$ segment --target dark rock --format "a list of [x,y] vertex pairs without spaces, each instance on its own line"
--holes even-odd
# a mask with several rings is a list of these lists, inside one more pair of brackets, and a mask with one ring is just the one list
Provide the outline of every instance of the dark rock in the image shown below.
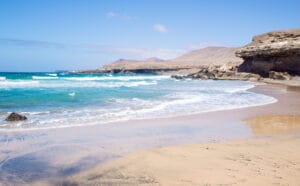
[[180,79],[184,79],[185,77],[184,76],[176,75],[172,75],[171,78]]
[[286,72],[280,72],[270,71],[269,74],[269,78],[277,80],[290,80],[292,78],[290,74]]
[[4,120],[9,121],[20,121],[27,120],[27,117],[14,112],[13,112]]

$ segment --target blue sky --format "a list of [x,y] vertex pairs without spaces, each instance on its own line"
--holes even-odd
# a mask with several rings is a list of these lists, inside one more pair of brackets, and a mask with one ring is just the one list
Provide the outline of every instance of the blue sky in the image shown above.
[[154,56],[166,59],[173,58],[187,51],[207,46],[240,46],[250,42],[253,35],[275,30],[294,28],[300,28],[300,0],[250,0],[246,1],[240,0],[175,0],[128,0],[124,1],[104,0],[0,0],[0,71],[51,71],[61,69],[92,69],[120,58],[142,59]]

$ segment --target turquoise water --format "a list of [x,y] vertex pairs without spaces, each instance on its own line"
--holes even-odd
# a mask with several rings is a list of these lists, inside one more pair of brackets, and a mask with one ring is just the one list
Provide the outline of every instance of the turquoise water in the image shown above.
[[[116,75],[94,74],[84,75],[61,73],[0,73],[0,130],[16,130],[50,128],[91,125],[96,124],[107,124],[111,122],[149,118],[167,117],[213,111],[261,105],[276,102],[275,98],[247,91],[255,85],[249,82],[234,81],[190,80],[180,80],[173,79],[168,76],[152,75]],[[6,116],[13,111],[25,114],[29,119],[24,122],[8,123],[4,121]]]

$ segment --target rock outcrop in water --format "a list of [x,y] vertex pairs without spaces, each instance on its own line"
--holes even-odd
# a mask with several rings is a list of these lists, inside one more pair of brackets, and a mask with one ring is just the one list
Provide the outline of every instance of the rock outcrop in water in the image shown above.
[[257,81],[261,79],[261,76],[257,74],[242,72],[236,72],[238,71],[234,68],[225,70],[220,67],[216,66],[211,66],[213,67],[204,67],[202,68],[198,71],[194,73],[189,73],[191,74],[180,76],[182,75],[176,75],[170,76],[176,79],[183,79],[187,78],[196,79],[201,79],[205,80],[209,79],[218,80],[242,80]]
[[23,115],[13,112],[4,120],[9,121],[22,121],[27,120],[27,117]]
[[268,77],[270,71],[281,72],[287,72],[292,75],[300,75],[300,29],[290,30],[276,31],[258,35],[254,37],[251,43],[237,50],[236,55],[244,59],[244,62],[239,66],[238,71],[245,72],[257,73],[264,77]]

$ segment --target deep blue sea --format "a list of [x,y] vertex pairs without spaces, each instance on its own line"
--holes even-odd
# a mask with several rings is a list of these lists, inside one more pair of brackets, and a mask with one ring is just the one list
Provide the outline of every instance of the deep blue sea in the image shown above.
[[[206,112],[212,111],[247,107],[272,103],[276,101],[274,98],[248,91],[250,88],[254,87],[254,83],[241,81],[185,80],[179,80],[173,79],[168,76],[154,75],[118,75],[94,74],[84,75],[64,73],[0,73],[0,130],[18,130],[56,128],[61,127],[82,126],[98,124],[108,124],[114,122],[149,118],[168,117]],[[27,116],[28,120],[24,122],[6,123],[5,118],[9,113],[14,111],[21,113]]]

